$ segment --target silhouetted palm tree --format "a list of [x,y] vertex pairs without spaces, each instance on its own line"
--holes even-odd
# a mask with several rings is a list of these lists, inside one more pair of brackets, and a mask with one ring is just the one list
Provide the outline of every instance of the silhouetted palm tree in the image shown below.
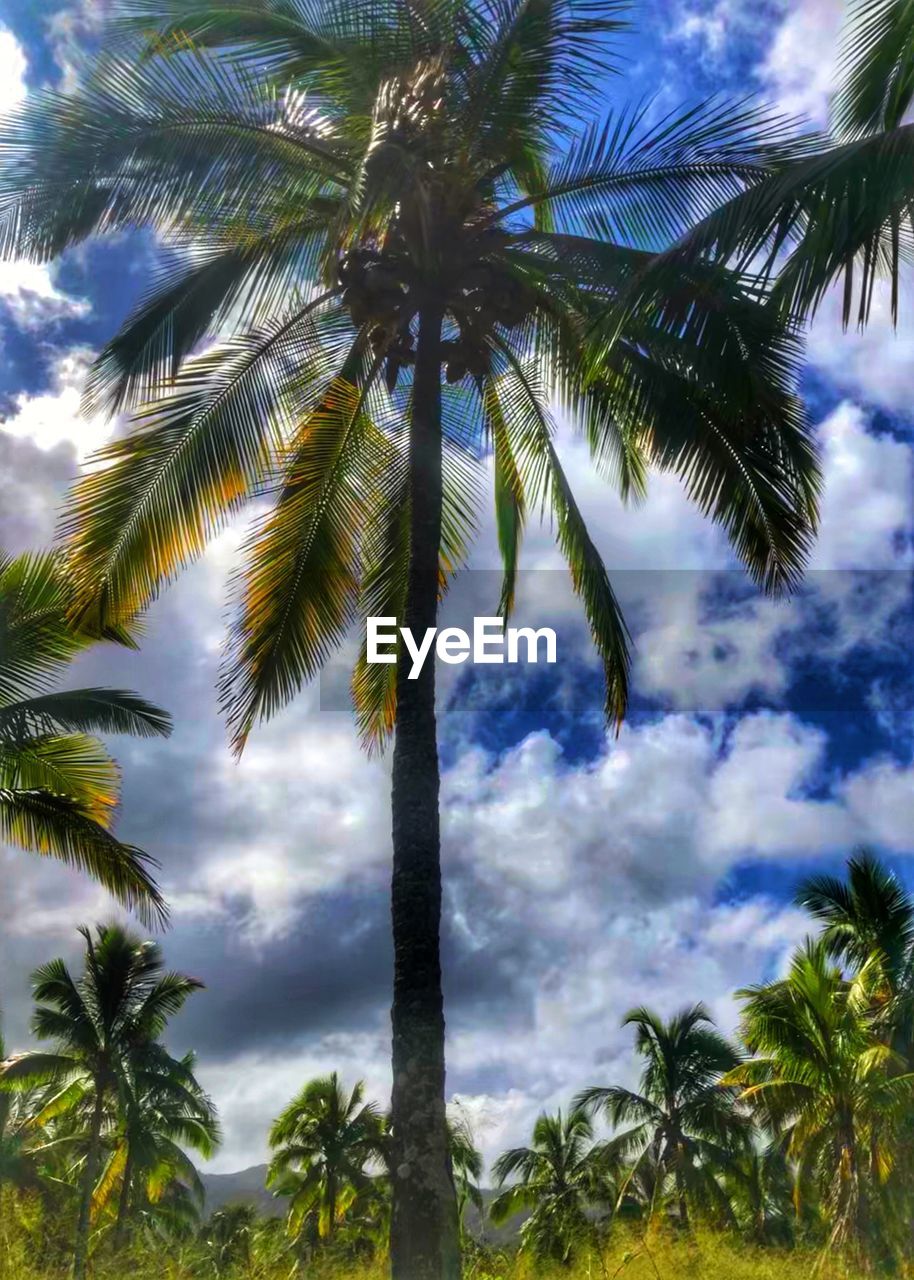
[[725,1167],[735,1152],[746,1148],[750,1133],[749,1119],[737,1109],[734,1089],[721,1087],[721,1076],[736,1067],[740,1055],[714,1027],[704,1005],[696,1004],[665,1022],[655,1013],[642,1007],[628,1013],[622,1023],[636,1027],[636,1051],[646,1060],[637,1092],[618,1086],[588,1088],[577,1096],[575,1104],[591,1113],[602,1112],[613,1126],[633,1126],[612,1140],[612,1148],[619,1157],[630,1161],[629,1178],[636,1172],[641,1159],[656,1167],[655,1194],[662,1196],[665,1180],[672,1180],[680,1222],[688,1225],[690,1205],[713,1214],[728,1212],[714,1172]]
[[[627,494],[640,495],[650,466],[677,474],[701,510],[722,526],[757,581],[774,592],[796,583],[814,532],[818,475],[814,444],[795,393],[798,340],[762,303],[753,275],[657,258],[702,213],[766,175],[792,148],[765,115],[716,103],[654,121],[646,109],[606,113],[601,104],[626,0],[513,0],[495,6],[464,0],[410,6],[383,0],[264,1],[249,11],[224,0],[122,0],[120,38],[73,94],[40,93],[5,123],[0,138],[0,249],[43,261],[94,233],[148,225],[187,252],[96,361],[86,399],[95,411],[135,409],[134,429],[109,444],[75,490],[67,516],[70,562],[81,617],[94,627],[132,617],[250,500],[269,500],[248,548],[221,691],[236,748],[320,670],[357,618],[387,615],[419,635],[436,626],[441,585],[462,563],[473,532],[482,458],[492,455],[498,536],[505,568],[501,613],[511,612],[522,533],[529,513],[548,510],[607,676],[607,717],[617,721],[627,704],[628,636],[616,599],[559,459],[555,404],[583,431],[596,464]],[[413,680],[404,643],[390,665],[358,662],[353,686],[360,728],[370,742],[396,731],[392,778],[394,982],[393,1019],[393,1268],[398,1280],[427,1280],[460,1273],[455,1194],[448,1158],[439,944],[441,885],[434,663]]]
[[164,903],[149,873],[150,858],[140,850],[117,840],[111,830],[119,792],[119,770],[95,733],[124,733],[142,736],[167,736],[172,726],[168,714],[130,691],[100,688],[62,690],[55,688],[68,663],[89,644],[88,636],[76,634],[66,619],[64,581],[60,560],[47,554],[0,559],[0,838],[31,851],[53,857],[84,870],[127,905],[147,916],[163,917]]
[[8,1060],[0,1071],[0,1084],[7,1088],[36,1082],[57,1084],[59,1091],[47,1104],[46,1113],[75,1109],[88,1113],[74,1254],[74,1280],[84,1280],[87,1261],[91,1206],[101,1166],[103,1133],[129,1071],[129,1060],[143,1044],[157,1040],[169,1019],[202,984],[178,973],[163,973],[162,953],[154,942],[143,942],[117,925],[99,925],[93,933],[81,928],[86,947],[84,975],[75,981],[62,958],[39,967],[32,976],[33,994],[37,1004],[31,1026],[37,1039],[54,1042],[51,1049],[26,1053]]

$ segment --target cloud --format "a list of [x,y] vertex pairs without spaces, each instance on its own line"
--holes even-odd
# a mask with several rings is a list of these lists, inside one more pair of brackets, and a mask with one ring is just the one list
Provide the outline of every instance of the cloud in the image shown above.
[[24,50],[12,32],[0,27],[0,114],[6,114],[21,102],[27,93],[26,78],[28,63]]
[[62,319],[82,318],[88,315],[91,309],[87,300],[73,297],[61,291],[54,283],[54,269],[46,264],[19,260],[0,262],[0,295],[15,322],[22,328],[30,331],[37,330]]
[[845,11],[843,0],[793,0],[771,39],[758,71],[764,87],[787,116],[802,116],[821,128],[827,124],[829,96],[833,89],[837,63],[839,34]]
[[809,360],[842,392],[854,396],[874,406],[914,419],[914,291],[909,280],[903,280],[900,295],[898,328],[892,322],[890,285],[885,281],[879,282],[874,290],[869,321],[863,330],[852,327],[845,333],[842,327],[842,286],[837,286],[827,294],[809,330],[807,348]]
[[50,389],[39,393],[20,392],[12,397],[13,410],[2,423],[2,432],[9,437],[30,442],[42,451],[52,451],[63,445],[72,447],[78,459],[82,460],[100,446],[112,433],[113,427],[109,420],[102,417],[89,418],[82,415],[80,405],[87,369],[93,354],[88,348],[77,346],[58,354],[53,361],[50,370]]

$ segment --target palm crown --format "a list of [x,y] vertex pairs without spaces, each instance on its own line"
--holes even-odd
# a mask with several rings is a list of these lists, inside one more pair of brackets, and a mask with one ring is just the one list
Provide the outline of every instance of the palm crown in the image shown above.
[[[135,431],[109,445],[73,494],[68,520],[79,608],[105,622],[130,617],[247,499],[268,497],[269,509],[249,541],[223,695],[239,746],[256,717],[273,712],[316,672],[360,610],[403,618],[410,547],[405,421],[424,357],[447,372],[441,574],[461,563],[473,526],[478,460],[491,450],[507,613],[526,513],[544,507],[550,512],[607,671],[609,714],[620,715],[626,698],[627,636],[610,584],[562,469],[553,435],[557,403],[582,427],[596,461],[628,493],[641,493],[648,465],[676,471],[699,506],[724,526],[757,579],[775,589],[795,580],[815,522],[816,454],[792,389],[797,339],[759,304],[751,278],[700,263],[671,269],[652,252],[669,245],[695,215],[762,178],[790,150],[773,123],[752,111],[714,106],[651,123],[643,111],[597,116],[596,95],[615,66],[613,41],[626,5],[578,0],[525,0],[481,6],[448,0],[408,11],[391,3],[162,3],[123,7],[124,55],[107,55],[75,95],[39,94],[6,123],[0,143],[0,222],[7,250],[43,259],[95,232],[148,223],[187,252],[97,360],[86,395],[92,409],[138,408]],[[362,726],[369,736],[392,726],[395,671],[361,663],[354,684]]]
[[309,1219],[321,1239],[331,1236],[359,1193],[370,1185],[365,1165],[382,1159],[384,1119],[374,1104],[364,1100],[364,1086],[360,1081],[348,1092],[335,1073],[310,1081],[275,1121],[270,1131],[270,1145],[274,1152],[267,1181],[279,1194],[290,1195],[289,1221],[297,1235]]
[[685,1009],[666,1022],[648,1008],[631,1010],[622,1024],[635,1027],[637,1052],[645,1061],[638,1091],[619,1086],[589,1088],[580,1094],[576,1103],[589,1111],[602,1111],[613,1126],[630,1125],[611,1142],[618,1156],[634,1157],[629,1176],[636,1174],[642,1159],[654,1164],[657,1171],[656,1192],[662,1192],[664,1178],[674,1183],[681,1220],[688,1221],[689,1203],[713,1210],[722,1203],[719,1187],[707,1170],[714,1162],[728,1164],[728,1155],[746,1148],[749,1134],[748,1118],[737,1109],[734,1089],[720,1087],[721,1075],[737,1067],[738,1053],[714,1027],[703,1004]]
[[[149,873],[150,858],[141,850],[117,840],[111,830],[119,789],[118,767],[94,734],[113,732],[147,736],[168,734],[172,725],[167,713],[130,691],[100,688],[61,690],[54,687],[67,665],[88,643],[88,637],[75,633],[66,620],[64,583],[58,559],[48,555],[0,559],[0,838],[39,853],[49,855],[86,871],[128,905],[161,920],[164,903]],[[113,633],[112,638],[129,639],[124,633]]]
[[495,1163],[493,1170],[497,1184],[504,1188],[492,1203],[490,1213],[494,1223],[501,1223],[522,1210],[529,1210],[530,1216],[522,1229],[524,1245],[540,1255],[568,1263],[573,1248],[591,1229],[587,1209],[609,1198],[610,1187],[600,1149],[592,1147],[593,1125],[585,1110],[575,1106],[566,1113],[540,1114],[534,1126],[531,1146],[511,1149],[503,1153]]

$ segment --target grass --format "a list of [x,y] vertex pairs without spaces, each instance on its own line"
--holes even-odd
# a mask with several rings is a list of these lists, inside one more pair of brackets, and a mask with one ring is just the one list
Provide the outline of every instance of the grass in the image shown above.
[[[465,1280],[813,1280],[858,1280],[859,1273],[847,1270],[836,1261],[812,1252],[756,1249],[728,1236],[701,1235],[689,1240],[656,1234],[646,1242],[639,1237],[618,1235],[601,1261],[596,1255],[581,1258],[570,1267],[538,1264],[522,1255],[499,1253],[469,1259]],[[96,1257],[92,1272],[93,1280],[221,1280],[302,1280],[388,1280],[387,1263],[381,1259],[369,1264],[309,1264],[292,1273],[288,1254],[282,1259],[253,1258],[248,1264],[219,1272],[195,1245],[164,1245],[136,1249],[118,1260]],[[65,1265],[47,1267],[33,1241],[21,1236],[5,1248],[0,1259],[0,1280],[64,1280]]]

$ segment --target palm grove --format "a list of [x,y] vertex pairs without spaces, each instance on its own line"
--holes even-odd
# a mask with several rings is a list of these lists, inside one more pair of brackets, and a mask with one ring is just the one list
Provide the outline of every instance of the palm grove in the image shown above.
[[[781,978],[737,993],[741,1006],[740,1043],[728,1042],[699,1003],[665,1020],[644,1006],[627,1014],[641,1071],[635,1087],[598,1083],[579,1091],[566,1111],[538,1117],[528,1145],[506,1151],[493,1163],[494,1195],[482,1195],[483,1163],[459,1109],[447,1121],[447,1142],[458,1190],[459,1230],[467,1257],[497,1265],[485,1234],[508,1223],[515,1246],[534,1261],[562,1265],[601,1257],[617,1238],[645,1241],[659,1231],[725,1233],[762,1250],[804,1249],[865,1274],[911,1261],[910,1217],[914,1206],[914,901],[880,862],[864,851],[850,860],[846,881],[821,876],[802,885],[797,898],[819,930],[794,955]],[[84,1275],[90,1253],[100,1267],[162,1247],[182,1259],[188,1274],[247,1275],[254,1261],[283,1275],[327,1263],[354,1264],[387,1256],[395,1150],[391,1117],[334,1074],[308,1081],[276,1119],[268,1135],[272,1156],[265,1184],[284,1208],[282,1218],[261,1218],[242,1202],[203,1217],[204,1191],[193,1158],[212,1155],[221,1137],[215,1110],[195,1079],[193,1055],[174,1059],[161,1040],[168,1021],[200,984],[164,969],[160,949],[113,925],[84,931],[84,969],[77,978],[57,959],[33,974],[35,1050],[8,1058],[0,1074],[0,1234],[5,1245],[29,1239],[51,1266],[75,1256],[77,1276]]]
[[[105,448],[75,486],[64,514],[65,621],[76,637],[128,641],[135,617],[228,520],[253,503],[220,690],[235,749],[317,672],[359,616],[386,614],[415,632],[435,625],[440,593],[464,561],[474,530],[481,482],[491,470],[504,579],[500,612],[511,612],[522,536],[530,511],[548,511],[606,675],[606,717],[618,722],[627,701],[628,635],[606,572],[560,465],[555,415],[583,433],[596,465],[625,496],[640,497],[650,468],[674,471],[766,591],[795,585],[814,534],[819,476],[814,441],[794,389],[801,352],[797,325],[839,275],[865,322],[877,274],[896,280],[910,242],[909,11],[897,2],[854,5],[833,137],[803,135],[758,108],[714,103],[668,115],[605,107],[629,6],[616,0],[426,1],[122,0],[93,67],[72,92],[37,91],[0,131],[0,237],[4,254],[45,262],[92,235],[149,227],[178,254],[174,266],[97,358],[85,391],[88,410],[128,415],[132,429]],[[438,942],[441,901],[434,670],[410,682],[402,652],[394,668],[358,662],[351,685],[359,726],[369,748],[393,736],[393,1093],[388,1137],[393,1275],[411,1280],[459,1274],[458,1201],[444,1100],[444,1027]],[[30,712],[6,723],[0,794],[6,838],[86,866],[129,902],[156,904],[146,856],[115,841],[77,773],[28,775],[19,736],[56,737],[70,725]],[[130,729],[119,711],[88,727]]]

